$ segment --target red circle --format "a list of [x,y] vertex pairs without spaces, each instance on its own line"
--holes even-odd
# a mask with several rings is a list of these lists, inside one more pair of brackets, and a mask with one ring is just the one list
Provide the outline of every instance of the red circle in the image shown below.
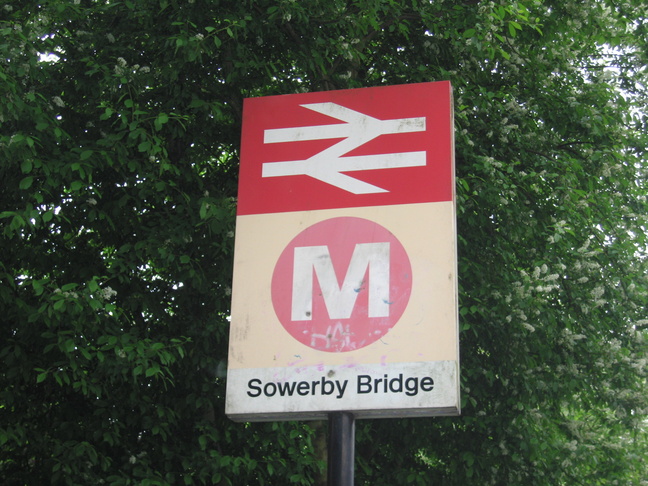
[[[355,217],[338,217],[319,222],[305,229],[290,242],[279,257],[273,273],[271,290],[274,309],[280,322],[293,338],[314,349],[330,352],[347,352],[364,347],[380,339],[398,322],[408,303],[412,285],[411,265],[404,247],[392,233],[375,222]],[[318,257],[298,257],[297,283],[294,284],[296,255],[313,255],[318,252]],[[349,266],[355,258],[354,270],[349,271]],[[334,278],[330,272],[332,266]],[[324,290],[321,283],[324,279]]]

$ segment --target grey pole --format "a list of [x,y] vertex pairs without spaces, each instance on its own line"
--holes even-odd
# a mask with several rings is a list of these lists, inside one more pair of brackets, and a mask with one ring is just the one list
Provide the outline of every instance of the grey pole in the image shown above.
[[329,414],[328,475],[328,486],[353,486],[354,480],[354,461],[355,439],[355,423],[353,414],[348,412],[337,412]]

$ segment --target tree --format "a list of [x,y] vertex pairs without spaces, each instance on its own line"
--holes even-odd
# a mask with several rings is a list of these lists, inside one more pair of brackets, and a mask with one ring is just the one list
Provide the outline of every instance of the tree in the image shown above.
[[640,484],[645,481],[646,433],[646,142],[646,8],[640,0],[441,2],[377,0],[266,0],[235,2],[160,0],[31,0],[6,4],[1,10],[0,199],[1,258],[0,263],[0,472],[5,484],[314,484],[322,478],[321,423],[234,424],[223,415],[232,247],[242,98],[251,96],[450,79],[455,91],[463,416],[454,418],[363,421],[357,424],[357,484]]

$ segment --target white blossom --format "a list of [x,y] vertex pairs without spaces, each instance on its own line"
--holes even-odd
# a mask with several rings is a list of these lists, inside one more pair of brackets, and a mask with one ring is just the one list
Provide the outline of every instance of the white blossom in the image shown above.
[[109,286],[104,288],[101,291],[101,297],[105,300],[110,300],[115,296],[117,295],[117,292],[110,287]]
[[592,297],[595,299],[599,299],[604,293],[604,289],[602,286],[598,286],[592,290],[591,293]]
[[535,327],[530,324],[526,322],[523,322],[522,324],[528,331],[532,333],[535,332]]

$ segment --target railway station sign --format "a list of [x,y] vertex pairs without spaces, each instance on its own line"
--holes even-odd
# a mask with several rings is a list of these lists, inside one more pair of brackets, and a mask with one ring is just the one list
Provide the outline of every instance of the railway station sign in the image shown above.
[[453,127],[451,87],[448,81],[407,85],[252,98],[244,102],[226,404],[226,412],[232,419],[245,421],[319,419],[338,411],[352,412],[357,418],[453,415],[460,413]]

